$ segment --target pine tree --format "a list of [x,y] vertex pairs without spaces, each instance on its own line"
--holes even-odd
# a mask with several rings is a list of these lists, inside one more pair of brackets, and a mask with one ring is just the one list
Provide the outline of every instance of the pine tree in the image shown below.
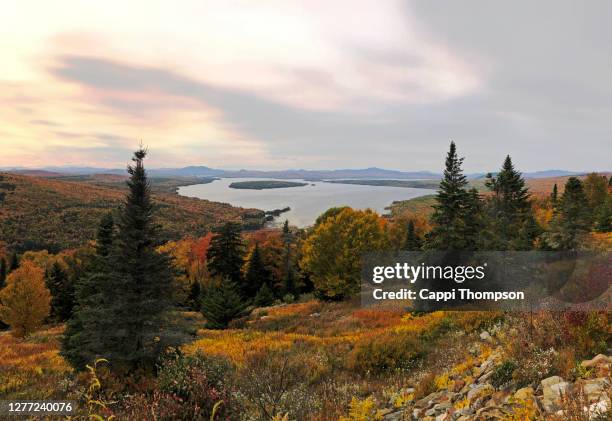
[[264,307],[269,306],[273,303],[275,298],[273,293],[271,289],[264,283],[259,290],[254,298],[253,303],[256,307]]
[[212,286],[207,288],[204,292],[201,305],[201,311],[206,320],[206,327],[210,329],[225,329],[231,321],[243,315],[246,305],[235,283],[229,279],[224,279],[219,286]]
[[56,321],[64,322],[69,319],[72,313],[75,297],[74,287],[70,281],[67,274],[58,262],[55,262],[46,274],[45,279],[46,286],[52,295],[50,317]]
[[455,143],[451,142],[449,151],[446,158],[444,174],[436,198],[436,203],[433,207],[434,211],[431,217],[433,228],[428,234],[426,241],[426,248],[437,250],[471,250],[475,248],[475,243],[478,233],[472,232],[470,226],[470,220],[476,216],[470,213],[474,207],[474,201],[466,189],[468,182],[462,171],[463,158],[458,157]]
[[109,255],[114,239],[114,222],[113,217],[111,213],[106,213],[108,214],[104,215],[100,222],[97,233],[96,250],[98,255],[104,257]]
[[254,297],[263,285],[269,284],[271,280],[271,275],[266,267],[261,254],[258,244],[256,244],[248,260],[244,280],[242,291],[245,297]]
[[114,239],[112,232],[112,220],[105,216],[101,221],[98,228],[96,242],[96,254],[90,266],[75,283],[75,304],[71,318],[67,322],[63,340],[61,354],[73,367],[81,369],[105,353],[104,329],[113,329],[113,321],[106,318],[104,306],[109,305],[110,285],[113,279],[112,264],[109,255]]
[[517,237],[513,241],[511,245],[511,249],[516,250],[522,250],[524,251],[533,250],[535,241],[543,232],[542,228],[538,224],[533,215],[529,215],[525,220],[519,230]]
[[516,171],[509,154],[505,160],[499,173],[494,177],[489,174],[485,183],[486,186],[493,194],[487,202],[488,230],[489,237],[484,245],[485,248],[496,250],[504,250],[511,249],[517,244],[520,230],[531,215],[530,195],[520,172]]
[[3,256],[1,259],[0,257],[0,289],[4,288],[6,284],[7,268],[7,263]]
[[208,259],[208,268],[212,276],[223,278],[228,278],[237,284],[241,284],[242,277],[241,271],[244,261],[244,248],[240,234],[241,230],[240,225],[236,223],[227,222],[213,238],[207,255]]
[[608,194],[607,200],[598,210],[595,216],[595,229],[599,232],[612,232],[612,195]]
[[103,219],[98,232],[97,262],[92,272],[77,286],[77,308],[66,335],[64,354],[71,363],[79,368],[93,357],[105,357],[116,370],[131,371],[137,368],[153,369],[159,356],[167,346],[176,345],[180,338],[169,329],[173,279],[169,258],[156,251],[158,227],[153,220],[154,206],[151,200],[150,189],[143,163],[147,152],[141,148],[135,152],[132,165],[128,166],[129,179],[127,183],[129,191],[120,213],[115,237],[109,218]]
[[192,283],[190,287],[188,298],[188,304],[192,311],[199,311],[200,309],[201,296],[202,290],[200,281],[196,279]]
[[421,249],[422,245],[422,240],[418,235],[415,230],[415,225],[412,219],[408,223],[407,228],[406,239],[404,243],[404,249],[410,251],[416,251]]
[[551,232],[547,234],[546,241],[551,248],[559,250],[571,250],[576,248],[579,244],[581,237],[590,230],[592,223],[590,210],[588,204],[587,198],[584,192],[582,182],[578,179],[574,177],[570,177],[565,186],[564,192],[560,199],[557,214],[553,220],[552,224]]

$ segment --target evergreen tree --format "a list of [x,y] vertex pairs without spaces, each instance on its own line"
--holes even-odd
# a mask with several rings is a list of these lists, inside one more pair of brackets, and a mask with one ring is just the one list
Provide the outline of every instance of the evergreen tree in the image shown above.
[[560,200],[557,214],[553,220],[551,232],[546,235],[546,242],[551,248],[559,250],[569,250],[574,249],[579,245],[580,237],[591,229],[591,216],[588,204],[587,198],[584,192],[582,182],[578,179],[574,177],[570,177],[565,186],[564,192]]
[[222,280],[219,286],[212,286],[207,288],[204,292],[201,305],[201,311],[206,320],[206,327],[210,329],[223,329],[227,327],[229,322],[243,315],[246,305],[235,283],[229,279]]
[[75,296],[74,286],[70,281],[68,276],[59,263],[55,262],[46,274],[45,279],[46,286],[49,290],[51,294],[51,304],[50,317],[55,320],[62,322],[68,320],[72,313],[74,304]]
[[146,153],[142,148],[135,152],[132,165],[128,166],[129,179],[127,183],[129,190],[125,203],[119,216],[115,238],[109,218],[105,218],[100,225],[97,252],[98,258],[93,270],[77,287],[77,307],[65,338],[64,354],[72,364],[79,368],[93,357],[107,358],[115,369],[131,371],[137,368],[153,369],[158,358],[166,346],[175,345],[179,342],[179,337],[170,334],[168,314],[171,308],[172,286],[172,272],[168,256],[156,252],[158,227],[153,221],[154,206],[151,200],[150,187],[143,164]]
[[264,283],[259,290],[254,298],[253,303],[256,307],[266,307],[272,305],[274,302],[275,297],[272,291],[268,286],[268,285]]
[[535,241],[543,232],[542,228],[538,224],[533,215],[529,215],[525,220],[519,230],[517,237],[512,241],[511,248],[514,250],[522,250],[524,251],[533,250]]
[[0,289],[4,288],[6,284],[7,268],[7,263],[3,256],[1,259],[0,257]]
[[414,221],[412,219],[408,221],[407,229],[406,238],[403,249],[410,251],[416,251],[421,249],[422,245],[422,241],[417,232],[416,234]]
[[244,280],[242,291],[245,297],[254,297],[264,284],[269,285],[271,279],[271,275],[264,263],[258,244],[256,244],[248,260]]
[[595,216],[595,229],[599,232],[612,232],[612,195],[608,194],[607,200],[598,210]]
[[530,195],[520,172],[516,171],[510,157],[507,156],[500,171],[496,176],[488,175],[485,185],[493,194],[487,203],[488,227],[489,238],[483,247],[495,250],[502,250],[511,249],[518,242],[520,230],[531,215]]
[[191,285],[188,297],[188,304],[192,311],[200,311],[201,292],[202,293],[200,280],[195,279]]
[[451,142],[449,151],[446,158],[444,174],[436,198],[436,203],[433,207],[434,211],[431,217],[433,228],[427,235],[426,244],[427,249],[442,250],[471,250],[475,248],[478,233],[471,230],[470,220],[476,216],[471,213],[475,204],[473,199],[466,189],[468,183],[461,167],[463,159],[458,157],[455,143]]
[[98,255],[104,257],[108,256],[111,251],[114,239],[114,221],[111,213],[106,213],[108,214],[104,215],[100,222],[97,233],[96,250]]
[[240,234],[241,230],[240,225],[236,223],[227,222],[213,238],[208,253],[208,268],[212,276],[223,278],[228,278],[237,284],[241,284],[241,271],[244,261],[244,248]]
[[114,239],[113,235],[109,235],[112,231],[112,219],[105,216],[101,221],[97,230],[96,247],[96,253],[89,267],[75,283],[75,304],[72,315],[67,323],[62,344],[62,354],[70,363],[74,367],[83,369],[87,364],[104,355],[105,347],[101,340],[107,339],[104,335],[104,329],[113,329],[112,322],[102,317],[106,316],[104,306],[112,304],[109,300],[110,292],[110,284],[113,279],[112,264],[109,255]]
[[554,209],[557,205],[558,199],[558,188],[556,183],[555,182],[551,195],[551,203]]

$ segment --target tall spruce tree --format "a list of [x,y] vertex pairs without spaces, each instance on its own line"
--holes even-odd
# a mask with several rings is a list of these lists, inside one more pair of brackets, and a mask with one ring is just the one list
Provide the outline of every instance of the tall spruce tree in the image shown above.
[[270,272],[266,267],[260,250],[258,244],[256,244],[247,262],[242,292],[245,297],[252,298],[256,295],[263,285],[267,285],[270,289],[271,277],[272,277]]
[[229,222],[224,225],[221,228],[213,238],[207,254],[208,262],[208,269],[212,275],[221,278],[228,278],[238,285],[242,285],[242,275],[241,271],[244,263],[244,246],[241,237],[241,229],[240,224]]
[[570,177],[566,183],[565,188],[558,205],[558,210],[551,224],[551,230],[546,237],[546,243],[550,248],[560,250],[569,250],[576,249],[579,245],[582,236],[590,230],[592,223],[591,214],[586,196],[584,192],[582,183],[577,177]]
[[489,235],[484,247],[493,250],[503,250],[514,249],[518,247],[524,247],[525,243],[524,239],[519,240],[520,230],[531,216],[530,195],[521,174],[515,169],[509,154],[505,159],[500,171],[495,177],[488,173],[485,185],[493,193],[487,202],[488,230]]
[[105,354],[106,344],[102,341],[106,339],[104,329],[113,329],[112,322],[104,318],[106,314],[104,307],[112,304],[109,300],[110,295],[109,291],[113,265],[109,257],[114,241],[114,223],[111,215],[107,214],[102,219],[98,227],[96,239],[96,253],[90,265],[77,280],[75,286],[75,304],[72,315],[67,323],[62,344],[62,354],[72,366],[78,369],[83,369],[86,365]]
[[475,249],[478,236],[478,232],[474,231],[471,222],[476,215],[472,213],[476,204],[473,197],[466,189],[468,183],[461,167],[464,158],[458,158],[455,142],[451,142],[445,165],[444,176],[440,184],[431,220],[433,227],[427,236],[425,248],[436,250],[471,250]]
[[46,274],[45,279],[46,286],[49,290],[51,294],[51,301],[50,316],[54,321],[63,322],[69,319],[72,313],[75,299],[75,292],[74,287],[67,274],[58,262],[55,262]]
[[406,237],[403,248],[405,250],[412,251],[416,251],[421,249],[422,245],[422,240],[416,232],[415,227],[414,220],[408,220],[407,228]]
[[206,321],[206,327],[212,329],[225,329],[231,321],[243,315],[246,305],[236,284],[230,279],[222,279],[218,286],[210,286],[204,290],[201,306],[201,311]]
[[105,357],[116,370],[131,371],[138,368],[153,369],[159,356],[167,346],[176,345],[179,341],[179,334],[169,328],[173,279],[169,258],[157,252],[158,240],[158,226],[153,222],[154,206],[151,199],[150,188],[143,163],[147,151],[142,148],[135,152],[132,165],[128,166],[129,179],[127,183],[129,191],[119,216],[116,233],[110,247],[106,248],[113,231],[108,219],[103,220],[99,230],[98,259],[95,269],[77,289],[78,304],[75,314],[76,321],[67,335],[64,355],[77,367],[92,357]]
[[553,187],[553,189],[550,196],[552,206],[554,209],[557,205],[558,201],[558,187],[556,183],[555,183]]

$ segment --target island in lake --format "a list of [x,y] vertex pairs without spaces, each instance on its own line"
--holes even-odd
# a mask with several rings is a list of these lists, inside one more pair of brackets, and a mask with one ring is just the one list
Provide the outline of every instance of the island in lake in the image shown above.
[[440,180],[430,179],[432,180],[408,180],[386,179],[340,179],[336,180],[323,180],[328,183],[361,185],[380,186],[413,188],[432,189],[438,189]]
[[230,188],[239,189],[250,189],[255,190],[272,189],[285,188],[306,186],[309,183],[274,180],[259,180],[257,181],[248,181],[234,182],[228,185]]

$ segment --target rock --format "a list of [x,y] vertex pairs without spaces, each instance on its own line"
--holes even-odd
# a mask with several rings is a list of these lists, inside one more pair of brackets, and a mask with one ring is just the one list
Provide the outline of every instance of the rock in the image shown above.
[[599,365],[608,364],[612,363],[612,358],[607,356],[603,354],[599,354],[590,360],[585,360],[581,362],[581,366],[586,369],[595,367]]
[[532,387],[525,387],[518,390],[514,393],[514,399],[524,401],[530,399],[532,399],[534,395],[534,391]]
[[541,381],[542,389],[544,389],[549,386],[554,384],[559,383],[565,381],[559,376],[552,376]]
[[607,396],[604,389],[610,384],[606,378],[597,378],[599,379],[588,380],[583,383],[582,388],[583,392],[589,403],[600,401],[602,397]]
[[316,317],[314,318],[320,317],[320,313],[316,312],[311,314],[310,313],[310,317]]
[[493,371],[490,371],[485,373],[478,378],[477,383],[486,383],[494,373]]
[[476,419],[489,420],[503,420],[508,419],[502,408],[495,406],[490,406],[479,409],[476,413]]
[[489,333],[490,332],[484,331],[480,333],[480,339],[486,342],[492,342],[493,340],[493,339]]
[[384,415],[383,416],[383,420],[386,421],[399,421],[403,420],[404,416],[404,412],[402,411],[394,411],[396,412],[391,412]]
[[430,417],[435,415],[436,413],[435,409],[433,408],[431,408],[425,411],[425,417],[430,416]]
[[452,405],[448,402],[442,402],[444,403],[439,403],[435,405],[434,405],[432,409],[434,410],[436,414],[444,413],[452,407]]
[[467,392],[467,398],[469,402],[472,402],[479,398],[492,394],[495,390],[492,385],[487,383],[478,385]]
[[542,389],[543,393],[542,404],[544,408],[547,412],[554,412],[560,406],[562,396],[567,394],[571,385],[558,376],[553,376],[541,381]]
[[610,407],[610,402],[607,398],[600,401],[595,403],[594,403],[589,406],[587,410],[588,410],[589,419],[595,419],[600,416],[607,413]]
[[456,393],[460,392],[465,385],[465,381],[463,379],[459,379],[454,382],[452,387],[451,390]]

